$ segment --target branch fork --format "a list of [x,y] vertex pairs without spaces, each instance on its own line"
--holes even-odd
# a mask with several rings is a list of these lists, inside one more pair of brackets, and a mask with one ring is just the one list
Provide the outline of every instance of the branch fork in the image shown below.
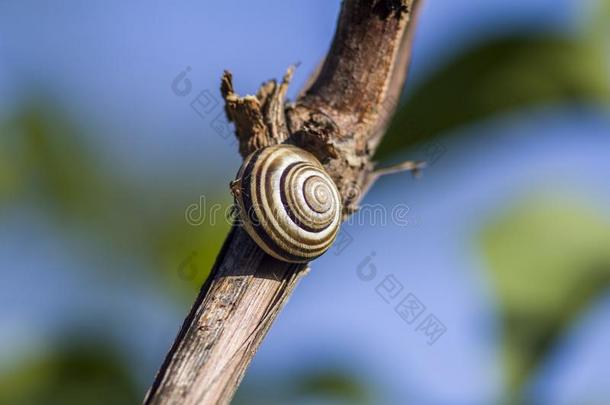
[[[381,108],[390,100],[397,100],[405,79],[409,62],[415,15],[421,0],[344,0],[332,46],[323,63],[294,103],[286,104],[285,95],[295,67],[290,67],[281,82],[271,80],[263,83],[256,95],[239,96],[234,91],[231,74],[225,71],[220,86],[227,116],[235,125],[240,154],[245,157],[255,150],[278,143],[292,143],[314,154],[335,182],[342,196],[345,216],[349,214],[379,176],[402,170],[420,170],[421,163],[405,163],[396,167],[375,170],[372,156],[386,128],[388,111]],[[165,359],[145,399],[146,404],[228,404],[253,356],[273,321],[308,268],[307,264],[292,264],[279,261],[265,254],[240,227],[234,226],[227,238],[212,270]]]

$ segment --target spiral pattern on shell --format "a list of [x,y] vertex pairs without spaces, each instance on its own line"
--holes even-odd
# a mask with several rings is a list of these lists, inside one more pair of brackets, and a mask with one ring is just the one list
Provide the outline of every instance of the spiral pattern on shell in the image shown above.
[[277,259],[289,262],[307,262],[323,254],[332,244],[337,234],[341,220],[341,198],[336,186],[317,159],[311,154],[293,145],[276,145],[261,149],[248,156],[242,165],[232,186],[234,195],[239,207],[240,218],[246,231],[263,250]]

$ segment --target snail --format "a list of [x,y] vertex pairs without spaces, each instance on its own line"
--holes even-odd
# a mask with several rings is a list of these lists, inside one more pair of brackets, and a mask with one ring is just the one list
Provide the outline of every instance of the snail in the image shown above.
[[342,212],[341,197],[335,184],[318,160],[310,153],[294,145],[281,144],[263,148],[250,154],[244,161],[235,179],[231,184],[231,191],[236,201],[241,222],[246,231],[261,249],[277,259],[288,262],[299,263],[307,262],[320,256],[331,246],[336,237],[340,225]]

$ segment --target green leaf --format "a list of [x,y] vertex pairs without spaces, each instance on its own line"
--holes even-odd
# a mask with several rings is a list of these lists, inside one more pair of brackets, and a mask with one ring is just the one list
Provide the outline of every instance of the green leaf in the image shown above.
[[591,16],[590,18],[591,22],[588,26],[588,32],[593,36],[592,40],[598,42],[606,51],[610,51],[610,0],[599,0],[595,6],[591,8]]
[[517,109],[551,103],[573,102],[592,103],[607,103],[610,99],[610,88],[604,56],[599,47],[586,41],[557,37],[512,37],[493,40],[457,57],[434,73],[412,93],[406,102],[398,111],[376,155],[377,160],[383,160],[393,153],[431,139],[445,132],[491,117]]
[[70,345],[66,344],[38,357],[22,363],[0,375],[0,404],[60,404],[64,405],[75,404],[130,404],[140,402],[143,395],[121,355],[115,349],[104,343],[74,340],[70,338]]
[[[105,165],[91,140],[95,132],[80,127],[74,118],[52,104],[43,94],[29,100],[6,122],[0,124],[0,204],[15,204],[32,199],[45,202],[41,206],[51,218],[61,218],[62,230],[84,230],[98,246],[111,251],[112,255],[142,258],[148,262],[147,269],[161,277],[163,283],[176,291],[178,297],[190,303],[208,274],[230,226],[226,213],[230,197],[226,185],[216,188],[208,195],[200,215],[206,215],[205,220],[196,225],[190,225],[185,218],[185,209],[192,203],[201,203],[201,201],[190,201],[185,190],[188,186],[188,181],[134,181],[110,169]],[[155,204],[162,204],[163,209],[157,209]]]
[[[150,230],[150,235],[148,257],[154,257],[159,264],[165,284],[173,286],[185,302],[191,303],[209,274],[231,226],[229,221],[225,216],[229,203],[223,200],[222,208],[212,217],[200,225],[189,225],[186,221],[184,215],[173,217],[166,215],[157,219],[156,223],[146,225]],[[207,211],[209,216],[211,211]]]
[[509,387],[514,394],[539,362],[556,342],[557,338],[594,298],[610,285],[610,252],[607,247],[610,236],[610,219],[603,216],[583,202],[570,200],[560,195],[538,195],[518,204],[485,228],[481,234],[483,253],[492,276],[492,281],[499,298],[504,331],[504,349]]
[[[350,372],[347,367],[336,364],[323,364],[313,368],[306,366],[281,375],[259,376],[247,376],[245,380],[240,386],[232,403],[253,405],[260,404],[324,403],[344,404],[364,404],[377,403],[375,389],[357,376]],[[276,388],[272,390],[267,389],[272,384]]]
[[[19,170],[19,163],[15,156],[10,154],[7,149],[2,148],[3,142],[0,141],[0,207],[6,202],[13,201],[20,192],[20,188],[24,181],[22,177],[22,171]],[[2,129],[0,129],[0,139],[4,139]]]
[[305,398],[310,397],[325,398],[348,401],[351,403],[367,403],[368,394],[365,386],[355,377],[347,373],[336,370],[326,370],[300,376],[295,391],[295,397],[300,397]]

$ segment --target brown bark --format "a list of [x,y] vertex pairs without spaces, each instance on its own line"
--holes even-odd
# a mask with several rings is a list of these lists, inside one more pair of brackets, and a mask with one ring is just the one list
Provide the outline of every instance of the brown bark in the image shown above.
[[[262,85],[256,96],[239,97],[234,91],[230,74],[226,71],[221,86],[229,119],[234,122],[242,156],[267,145],[286,142],[295,144],[311,152],[318,157],[338,186],[343,198],[346,216],[353,212],[364,191],[368,189],[376,177],[371,159],[395,107],[406,76],[410,55],[415,13],[420,0],[344,0],[332,46],[323,63],[295,103],[285,105],[284,98],[292,73],[291,68],[280,84],[270,81]],[[234,226],[226,240],[209,277],[196,300],[145,399],[145,403],[164,404],[229,403],[249,363],[276,316],[309,265],[283,263],[264,254],[240,227]]]

